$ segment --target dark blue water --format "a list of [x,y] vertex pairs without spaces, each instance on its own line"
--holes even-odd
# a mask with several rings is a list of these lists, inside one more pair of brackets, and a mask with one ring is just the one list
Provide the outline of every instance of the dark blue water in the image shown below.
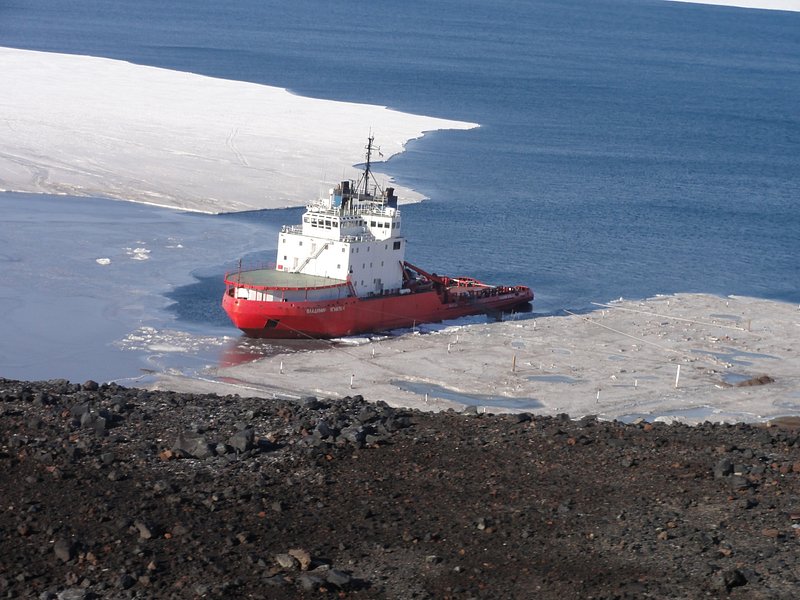
[[[0,4],[0,45],[102,56],[222,77],[278,85],[308,96],[382,104],[405,111],[481,123],[481,128],[466,132],[440,132],[412,143],[383,169],[431,200],[403,209],[410,261],[440,272],[471,275],[498,283],[526,283],[537,291],[537,310],[585,307],[590,301],[688,291],[749,295],[800,302],[800,39],[800,13],[749,10],[645,0],[533,0],[498,3],[482,0],[338,2],[242,0],[236,3],[140,0],[136,2],[13,0]],[[199,294],[218,293],[207,280],[194,290],[175,291],[179,306]],[[182,319],[202,319],[194,307],[183,306]],[[268,218],[297,220],[296,213],[285,211]]]

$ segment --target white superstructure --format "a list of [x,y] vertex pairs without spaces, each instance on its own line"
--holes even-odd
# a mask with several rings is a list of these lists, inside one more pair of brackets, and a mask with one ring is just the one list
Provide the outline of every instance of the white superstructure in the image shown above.
[[[279,238],[276,265],[278,271],[325,277],[344,281],[348,280],[359,297],[398,293],[403,284],[403,268],[405,241],[401,234],[401,217],[393,187],[382,191],[376,186],[372,193],[366,191],[369,180],[369,156],[372,139],[367,148],[367,165],[363,179],[357,184],[346,180],[330,190],[328,196],[309,205],[299,225],[283,227]],[[363,180],[363,192],[359,190]]]

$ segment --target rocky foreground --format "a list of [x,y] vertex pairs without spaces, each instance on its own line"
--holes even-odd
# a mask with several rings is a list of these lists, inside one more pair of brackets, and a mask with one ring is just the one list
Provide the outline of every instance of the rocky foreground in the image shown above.
[[794,599],[800,588],[800,436],[792,426],[626,424],[550,417],[415,412],[354,398],[290,401],[144,391],[94,383],[0,381],[0,596],[14,598],[703,598]]

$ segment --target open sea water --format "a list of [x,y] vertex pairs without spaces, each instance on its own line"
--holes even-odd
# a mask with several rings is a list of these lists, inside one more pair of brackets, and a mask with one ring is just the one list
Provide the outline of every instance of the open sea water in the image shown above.
[[[403,208],[409,260],[437,272],[473,276],[495,283],[528,284],[536,291],[536,313],[589,307],[591,302],[678,292],[750,295],[800,303],[800,13],[740,9],[649,0],[510,0],[500,3],[483,0],[424,0],[356,2],[243,0],[232,3],[186,0],[99,1],[7,0],[0,4],[0,46],[101,56],[184,71],[285,87],[300,95],[384,105],[403,111],[479,123],[481,128],[465,132],[439,132],[408,144],[407,151],[380,167],[400,183],[424,193],[430,200]],[[173,300],[178,320],[194,326],[228,324],[219,307],[222,271],[239,256],[220,256],[217,264],[196,265],[201,276],[194,285],[166,291]],[[242,219],[274,225],[299,221],[300,209],[215,217],[232,233]]]

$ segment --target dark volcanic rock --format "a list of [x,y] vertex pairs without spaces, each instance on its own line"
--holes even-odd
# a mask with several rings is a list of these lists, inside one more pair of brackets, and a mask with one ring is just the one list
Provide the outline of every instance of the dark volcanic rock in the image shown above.
[[800,502],[800,439],[794,426],[621,424],[559,416],[420,413],[354,397],[291,401],[134,390],[111,384],[0,381],[0,538],[0,596],[11,598],[393,598],[571,598],[794,599],[800,582]]
[[215,455],[214,446],[204,436],[194,432],[187,431],[179,434],[172,446],[172,450],[181,455],[186,457],[204,459]]
[[721,478],[730,475],[734,472],[734,466],[732,462],[729,458],[725,457],[720,460],[714,467],[714,477]]
[[255,433],[253,428],[248,427],[231,436],[227,444],[239,452],[244,452],[254,448]]
[[76,552],[76,546],[74,542],[63,538],[60,538],[55,541],[53,548],[56,557],[62,561],[67,562],[75,558]]

